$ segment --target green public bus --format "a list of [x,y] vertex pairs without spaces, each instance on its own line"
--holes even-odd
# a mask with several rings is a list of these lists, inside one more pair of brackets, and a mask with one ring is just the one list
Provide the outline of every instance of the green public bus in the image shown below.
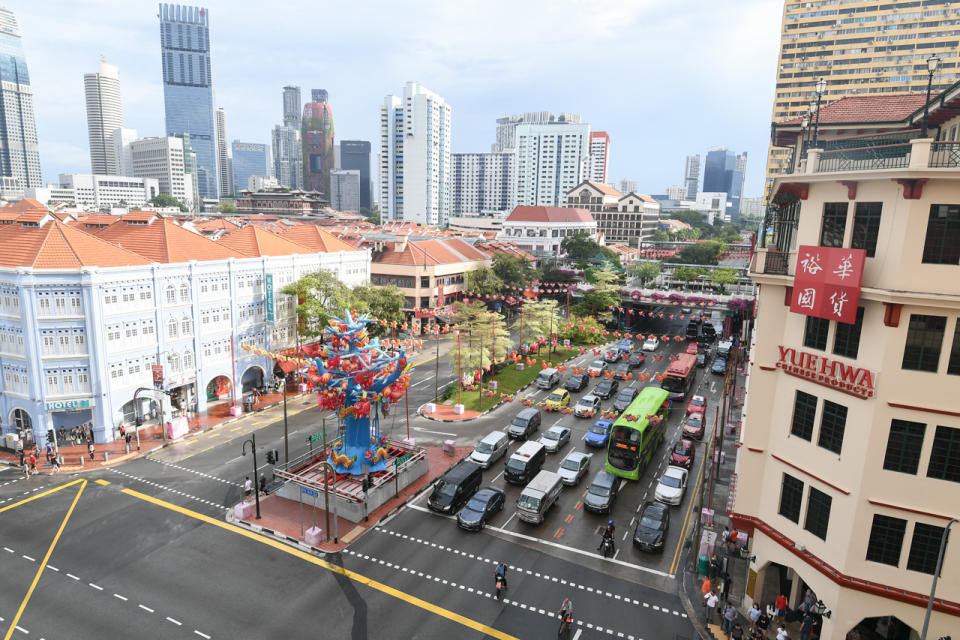
[[[668,391],[658,387],[646,386],[612,426],[608,444],[606,470],[615,475],[637,481],[664,437],[671,407]],[[630,420],[627,416],[636,416],[636,420]]]

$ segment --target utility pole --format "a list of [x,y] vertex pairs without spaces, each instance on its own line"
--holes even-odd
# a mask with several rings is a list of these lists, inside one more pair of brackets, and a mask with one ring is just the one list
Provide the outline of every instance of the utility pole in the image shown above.
[[242,455],[246,455],[246,445],[250,443],[253,456],[253,465],[254,469],[253,476],[253,484],[255,496],[256,510],[256,519],[261,519],[259,495],[259,486],[257,473],[258,469],[256,454],[255,433],[251,433],[251,438],[244,441],[242,448]]

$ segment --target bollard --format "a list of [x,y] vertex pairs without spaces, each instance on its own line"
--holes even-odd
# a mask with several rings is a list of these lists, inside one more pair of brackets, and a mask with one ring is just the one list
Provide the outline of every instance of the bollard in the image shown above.
[[81,455],[79,457],[79,462],[81,467],[84,466],[84,457],[85,456]]
[[109,452],[105,451],[104,453],[103,451],[103,458],[104,462],[108,462],[109,458]]

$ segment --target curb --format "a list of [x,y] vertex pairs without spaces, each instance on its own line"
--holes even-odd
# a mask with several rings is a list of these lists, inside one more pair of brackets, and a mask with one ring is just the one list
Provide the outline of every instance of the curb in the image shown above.
[[233,514],[233,508],[227,510],[225,517],[226,522],[249,529],[253,532],[278,541],[321,558],[325,558],[329,553],[340,553],[336,551],[329,552],[313,546],[290,536],[276,532],[272,529],[242,520],[237,520]]

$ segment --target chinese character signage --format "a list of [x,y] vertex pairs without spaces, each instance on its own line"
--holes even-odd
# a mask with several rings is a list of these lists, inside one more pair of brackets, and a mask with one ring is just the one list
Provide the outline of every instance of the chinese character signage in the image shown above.
[[162,365],[151,365],[152,377],[155,388],[159,389],[163,387],[164,376],[163,367]]
[[866,250],[800,245],[798,253],[798,258],[790,310],[796,313],[851,324],[855,324]]
[[273,326],[275,318],[274,301],[274,291],[273,274],[266,274],[265,277],[266,308],[267,322],[269,326]]

